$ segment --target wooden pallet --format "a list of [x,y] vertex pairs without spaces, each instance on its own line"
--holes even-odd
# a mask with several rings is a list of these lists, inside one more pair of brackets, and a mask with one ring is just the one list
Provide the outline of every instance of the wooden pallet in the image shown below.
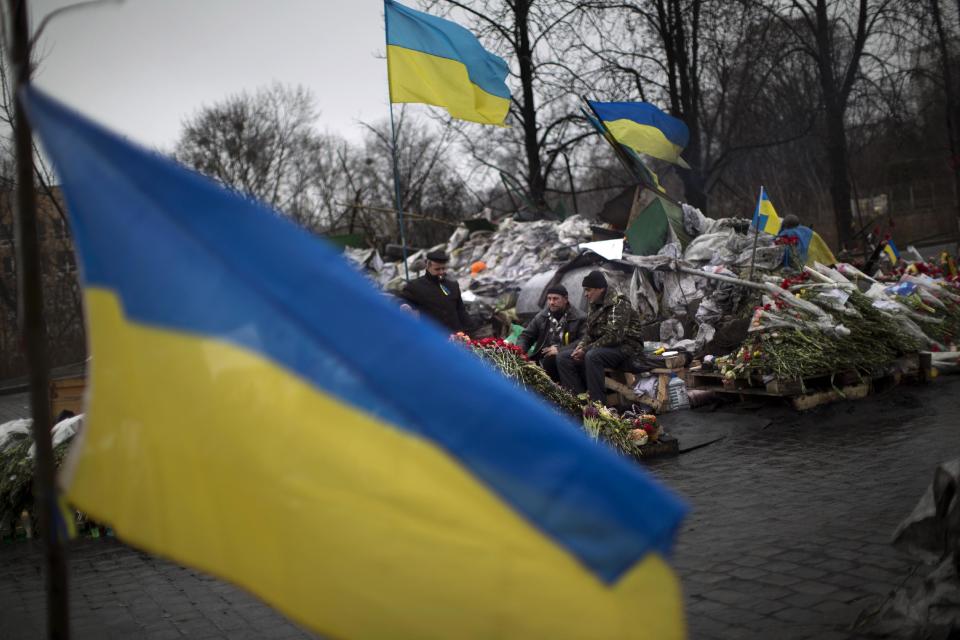
[[664,436],[660,441],[646,444],[638,448],[633,457],[639,460],[646,460],[657,457],[663,457],[677,455],[679,454],[679,441],[675,438],[671,436]]
[[821,405],[841,400],[852,400],[861,399],[873,393],[881,393],[899,385],[904,374],[899,371],[905,371],[907,375],[915,375],[920,382],[925,381],[930,359],[921,354],[907,354],[898,361],[893,373],[876,376],[862,376],[854,371],[849,371],[785,381],[774,379],[765,382],[754,378],[737,378],[727,381],[720,372],[691,369],[688,378],[688,389],[703,390],[747,396],[762,396],[780,398],[790,401],[798,411],[805,411]]
[[765,381],[758,378],[743,378],[725,379],[721,373],[690,370],[688,381],[688,389],[704,390],[747,395],[763,395],[781,397],[790,397],[807,394],[812,392],[858,385],[867,379],[852,371],[806,377],[801,380],[785,380],[773,379]]

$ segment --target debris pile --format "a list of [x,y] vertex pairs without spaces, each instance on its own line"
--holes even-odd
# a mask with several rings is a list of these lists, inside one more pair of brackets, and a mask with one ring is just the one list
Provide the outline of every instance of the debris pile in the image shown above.
[[[628,297],[641,314],[648,331],[645,338],[648,351],[684,351],[688,360],[705,360],[704,371],[713,371],[726,381],[741,380],[744,386],[762,386],[774,381],[803,383],[809,377],[841,374],[857,376],[860,381],[904,369],[904,362],[921,349],[952,353],[960,328],[960,279],[946,267],[925,263],[911,247],[912,263],[903,260],[871,276],[844,262],[832,267],[810,261],[800,264],[795,238],[753,232],[747,219],[707,219],[699,210],[683,204],[680,222],[665,221],[662,247],[652,255],[632,255],[629,237],[609,240],[584,218],[576,215],[564,221],[469,221],[457,227],[446,244],[429,250],[444,249],[449,256],[448,277],[457,277],[468,311],[481,328],[473,335],[506,338],[541,308],[546,288],[561,283],[569,292],[570,305],[587,310],[580,283],[589,270],[601,269],[612,287]],[[403,262],[385,262],[375,250],[350,250],[347,255],[387,292],[403,286]],[[420,273],[428,250],[419,250],[406,259],[412,277]],[[947,369],[960,369],[960,359],[941,355],[932,362]]]

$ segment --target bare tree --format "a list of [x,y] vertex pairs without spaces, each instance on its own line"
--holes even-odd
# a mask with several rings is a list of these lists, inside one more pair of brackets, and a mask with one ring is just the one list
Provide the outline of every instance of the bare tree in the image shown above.
[[560,161],[582,140],[591,135],[576,124],[580,119],[573,105],[577,94],[586,92],[587,84],[565,56],[572,42],[579,8],[575,2],[553,2],[546,0],[433,0],[427,5],[443,10],[478,34],[486,46],[504,57],[511,66],[510,76],[520,89],[514,88],[508,120],[509,129],[479,132],[476,126],[452,123],[462,134],[461,139],[477,163],[494,171],[505,172],[520,178],[528,192],[529,204],[542,212],[550,209],[547,199],[553,179],[566,180],[566,168]]
[[863,67],[865,61],[882,67],[889,52],[882,52],[883,34],[894,31],[898,9],[893,0],[777,0],[761,4],[791,37],[792,44],[812,61],[817,74],[825,128],[823,142],[830,174],[830,191],[840,245],[849,246],[854,238],[851,183],[849,176],[849,151],[847,131],[847,118],[855,86],[866,77]]
[[[454,165],[452,138],[453,132],[449,127],[440,131],[410,118],[403,109],[397,122],[398,165],[401,209],[424,217],[411,219],[408,224],[408,240],[415,245],[429,246],[445,241],[451,230],[470,210],[471,194],[466,182]],[[374,207],[360,214],[368,231],[382,243],[398,239],[396,226],[390,211],[395,207],[390,130],[389,122],[383,121],[372,125],[366,123],[367,135],[362,150],[356,151],[350,175],[351,199],[354,206],[348,210],[356,217],[362,207]]]
[[954,197],[957,214],[958,230],[960,230],[960,94],[956,72],[960,54],[951,50],[960,36],[960,2],[957,2],[956,11],[951,11],[949,5],[943,6],[939,0],[926,0],[923,4],[927,5],[929,12],[926,16],[921,12],[921,26],[925,21],[925,16],[932,25],[933,43],[937,50],[940,81],[944,100],[944,120],[954,185]]
[[[584,0],[589,28],[581,32],[581,46],[594,58],[597,91],[603,99],[648,101],[660,105],[687,124],[691,137],[683,155],[691,168],[676,170],[684,186],[684,200],[707,211],[711,193],[717,185],[725,185],[724,172],[746,154],[784,143],[806,134],[812,126],[810,96],[796,96],[795,84],[785,79],[784,67],[792,64],[793,50],[780,44],[776,27],[763,11],[751,3],[732,3],[719,0],[655,0],[645,3],[629,3],[616,0]],[[803,114],[795,128],[792,124],[797,114]],[[790,92],[792,100],[780,100]],[[791,120],[791,126],[784,127],[784,120]]]
[[305,226],[315,226],[317,213],[309,193],[316,164],[315,155],[325,142],[313,129],[316,114],[310,92],[301,87],[292,88],[275,84],[251,94],[241,93],[202,109],[185,123],[174,152],[176,158],[229,188],[257,199],[289,215]]
[[[34,148],[34,175],[38,198],[38,227],[40,238],[41,281],[45,290],[44,305],[51,363],[56,366],[82,361],[85,356],[85,335],[80,291],[74,251],[66,209],[54,176],[38,150]],[[14,198],[16,187],[13,168],[13,149],[9,139],[13,125],[13,100],[5,57],[0,56],[0,126],[4,131],[0,144],[0,354],[0,376],[20,375],[24,372],[26,365],[19,346],[20,326],[20,310],[18,306],[17,284],[13,226]]]

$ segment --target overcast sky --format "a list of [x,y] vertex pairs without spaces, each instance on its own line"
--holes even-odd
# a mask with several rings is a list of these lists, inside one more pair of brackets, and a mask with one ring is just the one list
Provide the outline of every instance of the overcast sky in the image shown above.
[[[184,119],[202,107],[244,90],[252,91],[274,81],[305,86],[311,90],[320,114],[317,126],[357,140],[362,135],[357,120],[374,121],[388,116],[385,60],[377,58],[384,50],[382,0],[128,0],[74,11],[55,17],[45,29],[40,48],[43,57],[35,82],[41,88],[89,116],[136,141],[149,146],[171,149]],[[64,0],[31,0],[33,28],[49,11],[72,3]]]

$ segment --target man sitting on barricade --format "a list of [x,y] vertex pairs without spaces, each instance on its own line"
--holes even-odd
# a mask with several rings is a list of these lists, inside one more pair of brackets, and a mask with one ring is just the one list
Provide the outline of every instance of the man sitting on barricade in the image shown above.
[[530,322],[517,339],[517,345],[533,359],[538,362],[555,382],[560,382],[557,366],[557,357],[560,352],[572,352],[582,335],[585,318],[583,313],[569,304],[567,289],[562,285],[555,285],[547,289],[546,306]]
[[557,362],[561,383],[577,394],[588,391],[590,400],[604,402],[605,398],[604,369],[617,368],[627,364],[634,358],[643,355],[642,325],[640,317],[627,298],[610,289],[602,272],[596,270],[590,272],[583,280],[584,295],[590,303],[590,311],[586,321],[583,338],[573,351],[562,352],[558,355]]

